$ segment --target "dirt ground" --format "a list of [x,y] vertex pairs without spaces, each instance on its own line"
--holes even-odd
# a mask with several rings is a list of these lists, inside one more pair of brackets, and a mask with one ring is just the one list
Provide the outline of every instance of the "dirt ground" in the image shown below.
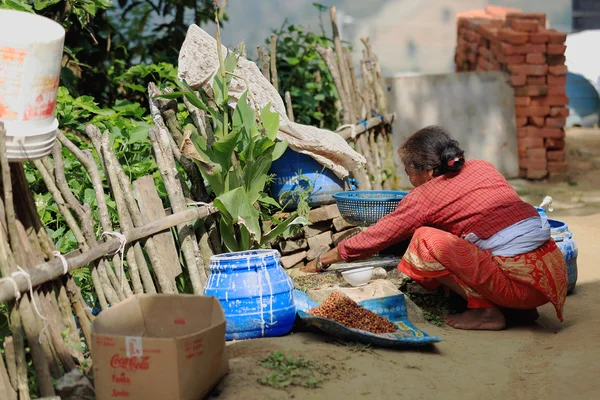
[[[553,196],[555,209],[550,218],[567,221],[579,248],[579,278],[575,292],[568,297],[565,308],[565,321],[560,324],[551,305],[539,309],[541,317],[534,325],[497,332],[460,331],[428,324],[419,326],[431,335],[441,336],[444,340],[431,349],[398,351],[375,349],[370,351],[340,344],[328,337],[306,333],[291,334],[286,337],[236,342],[229,345],[231,373],[217,388],[215,396],[222,399],[280,399],[284,398],[307,399],[352,399],[356,398],[383,399],[398,398],[415,399],[595,399],[600,397],[600,381],[597,377],[600,353],[600,229],[600,130],[570,130],[568,134],[568,156],[570,164],[570,182],[556,183],[531,183],[516,181],[515,185],[524,199],[538,205],[546,194]],[[256,381],[267,374],[257,363],[277,349],[285,354],[337,365],[337,372],[319,388],[312,389],[297,387],[283,391],[260,385]]]

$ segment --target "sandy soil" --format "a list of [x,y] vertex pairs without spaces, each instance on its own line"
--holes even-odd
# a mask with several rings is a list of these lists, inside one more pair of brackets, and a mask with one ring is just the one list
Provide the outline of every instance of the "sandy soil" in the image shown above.
[[[429,324],[418,326],[430,334],[442,336],[445,340],[431,349],[416,351],[394,351],[378,349],[362,351],[355,347],[342,345],[327,337],[306,333],[293,334],[285,337],[237,342],[229,345],[231,373],[217,388],[215,396],[224,399],[345,399],[363,398],[374,399],[404,398],[412,399],[600,399],[600,380],[597,376],[600,356],[600,229],[600,131],[579,130],[568,133],[571,183],[536,183],[516,182],[523,197],[536,204],[547,194],[555,198],[555,210],[551,217],[567,222],[579,247],[579,279],[575,292],[568,297],[565,308],[565,322],[559,323],[551,306],[540,307],[541,318],[533,326],[514,328],[500,332],[472,332],[441,328]],[[257,362],[277,350],[286,354],[336,365],[337,374],[317,389],[297,388],[279,390],[259,385],[256,380],[267,375]]]

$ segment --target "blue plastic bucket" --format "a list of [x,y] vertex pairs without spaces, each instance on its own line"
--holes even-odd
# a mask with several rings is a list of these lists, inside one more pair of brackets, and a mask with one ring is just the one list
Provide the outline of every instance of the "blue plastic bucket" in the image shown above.
[[216,297],[221,303],[226,319],[226,340],[237,340],[264,337],[281,336],[290,332],[294,323],[296,314],[293,296],[293,282],[281,266],[278,252],[274,250],[250,250],[252,251],[235,252],[212,256],[210,262],[210,273],[204,294]]
[[280,158],[273,162],[270,172],[274,175],[274,180],[271,186],[272,197],[278,200],[283,196],[282,203],[284,206],[287,202],[287,208],[295,208],[298,203],[298,196],[288,196],[295,191],[302,190],[310,190],[310,195],[308,199],[310,207],[315,207],[333,203],[333,194],[344,190],[344,182],[331,171],[323,166],[311,157],[294,151],[288,148]]

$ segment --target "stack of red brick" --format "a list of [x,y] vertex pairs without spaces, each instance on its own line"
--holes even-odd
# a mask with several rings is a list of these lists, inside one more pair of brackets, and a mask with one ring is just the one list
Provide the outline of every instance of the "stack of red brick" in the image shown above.
[[564,178],[567,173],[567,164],[565,158],[565,135],[564,126],[569,112],[567,108],[566,83],[565,47],[566,34],[552,29],[546,29],[546,14],[524,13],[519,10],[490,6],[483,10],[477,10],[458,15],[458,38],[455,56],[456,71],[503,71],[508,73],[515,93],[516,119],[518,134],[519,164],[521,176],[531,179],[542,179],[547,177]]

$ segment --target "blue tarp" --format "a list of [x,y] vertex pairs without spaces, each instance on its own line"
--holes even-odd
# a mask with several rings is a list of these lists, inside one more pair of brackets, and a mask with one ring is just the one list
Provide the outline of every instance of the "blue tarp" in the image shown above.
[[403,294],[358,302],[359,305],[391,321],[399,328],[397,332],[385,334],[376,334],[346,327],[330,319],[311,315],[306,312],[319,305],[303,292],[294,290],[294,299],[297,312],[300,319],[309,326],[313,326],[325,332],[342,340],[351,341],[385,347],[398,348],[419,347],[433,344],[441,341],[441,337],[430,336],[425,332],[412,325],[408,319],[406,306]]

